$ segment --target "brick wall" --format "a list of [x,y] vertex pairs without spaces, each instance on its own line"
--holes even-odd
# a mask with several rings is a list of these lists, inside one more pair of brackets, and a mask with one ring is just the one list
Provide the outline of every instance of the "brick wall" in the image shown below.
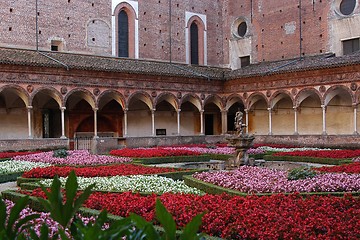
[[[310,55],[332,51],[341,52],[339,38],[332,38],[340,31],[332,32],[332,29],[348,29],[345,33],[341,33],[341,38],[359,37],[357,28],[360,8],[356,8],[353,15],[343,17],[335,13],[340,1],[318,1],[280,0],[276,1],[258,0],[245,1],[239,0],[145,0],[138,0],[139,44],[140,58],[170,61],[169,14],[169,2],[171,1],[172,14],[171,19],[171,58],[173,62],[185,62],[185,11],[206,15],[207,19],[207,39],[208,65],[228,66],[230,55],[250,54],[252,63],[298,57],[303,54]],[[38,0],[39,38],[40,49],[50,50],[51,39],[63,41],[65,51],[107,55],[111,55],[111,0]],[[35,1],[0,1],[0,30],[0,46],[35,48],[36,44],[35,23]],[[248,25],[248,34],[243,38],[248,39],[246,49],[229,48],[230,41],[238,41],[241,46],[241,39],[235,39],[231,29],[234,22],[239,17],[244,18]],[[345,21],[346,25],[338,27],[337,24]],[[299,7],[301,2],[301,12]]]

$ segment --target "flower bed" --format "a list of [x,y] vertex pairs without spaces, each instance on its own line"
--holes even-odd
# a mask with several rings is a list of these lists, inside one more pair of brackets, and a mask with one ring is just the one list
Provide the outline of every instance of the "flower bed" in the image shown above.
[[360,150],[318,150],[316,151],[310,150],[306,151],[301,151],[283,152],[275,153],[272,155],[277,156],[295,156],[306,157],[325,158],[331,158],[338,159],[353,158],[359,156],[360,156]]
[[27,155],[32,154],[39,153],[38,151],[34,152],[25,151],[23,152],[0,152],[0,159],[9,158],[15,157],[16,156]]
[[0,175],[4,175],[22,172],[28,171],[34,168],[39,167],[43,167],[50,166],[50,164],[44,163],[40,163],[25,161],[20,161],[9,160],[5,161],[2,161],[0,164]]
[[[30,224],[34,223],[34,230],[38,237],[39,235],[40,237],[40,233],[42,225],[46,224],[48,226],[49,230],[48,235],[48,239],[51,239],[54,235],[58,233],[60,227],[61,228],[62,228],[60,224],[52,219],[50,215],[50,213],[44,212],[37,212],[28,207],[27,207],[20,212],[20,219],[23,219],[30,215],[34,214],[38,214],[41,216],[31,221],[30,220]],[[84,224],[88,224],[90,222],[95,222],[95,216],[85,217],[80,214],[76,214],[78,215],[76,216],[82,220]],[[9,200],[5,199],[6,211],[8,215],[9,215],[11,208],[14,207],[15,203]],[[108,223],[104,224],[104,228],[108,228]],[[69,231],[68,228],[67,231]]]
[[[158,197],[173,216],[178,226],[183,226],[198,213],[206,212],[202,219],[201,230],[209,234],[229,239],[339,239],[345,237],[349,239],[358,239],[360,235],[360,199],[349,196],[342,198],[330,196],[311,196],[304,198],[296,194],[285,196],[280,194],[267,197],[250,196],[246,197],[232,197],[226,194],[218,195],[207,195],[201,196],[185,194],[173,194],[167,193]],[[144,196],[128,192],[122,193],[101,193],[97,192],[92,194],[85,204],[86,207],[94,209],[107,209],[110,213],[121,216],[127,216],[132,212],[139,214],[149,220],[153,220],[156,195]],[[45,197],[41,189],[35,189],[31,195]]]
[[360,162],[353,162],[355,163],[346,164],[338,166],[333,166],[329,167],[325,166],[318,168],[313,169],[320,172],[339,173],[351,173],[360,174]]
[[61,165],[67,164],[68,165],[92,165],[103,164],[118,163],[131,162],[130,158],[101,155],[95,155],[91,154],[86,150],[75,150],[73,151],[67,151],[69,155],[63,158],[57,157],[53,157],[54,153],[53,151],[34,154],[22,156],[17,156],[12,159],[16,160],[47,163]]
[[118,164],[116,165],[97,166],[81,167],[59,166],[52,166],[41,168],[35,168],[31,170],[24,173],[21,177],[28,178],[53,178],[56,174],[60,177],[67,177],[72,170],[74,170],[77,176],[84,177],[103,177],[107,176],[128,175],[135,175],[154,174],[174,172],[184,171],[183,169],[169,168],[157,167],[153,167],[131,164]]
[[[184,182],[179,180],[175,181],[173,179],[159,176],[143,176],[125,176],[103,177],[97,177],[89,178],[79,177],[77,178],[79,186],[79,189],[83,190],[88,186],[95,183],[93,190],[97,191],[120,192],[132,191],[135,192],[149,193],[162,194],[166,192],[178,193],[199,194],[197,195],[203,194],[200,190],[187,186]],[[46,186],[50,186],[52,182],[52,179],[47,179],[40,182]],[[61,177],[60,180],[63,186],[65,186],[66,178]]]
[[238,169],[231,171],[205,172],[194,174],[193,177],[199,180],[220,186],[222,187],[231,189],[246,193],[280,193],[303,192],[360,192],[360,175],[358,174],[332,173],[320,174],[311,179],[288,180],[286,171],[268,169],[264,168],[243,166]]
[[192,156],[199,155],[201,154],[193,151],[177,149],[154,148],[137,148],[133,149],[125,148],[123,149],[115,150],[111,150],[110,153],[111,155],[118,156],[136,158],[143,158],[158,157],[179,156]]

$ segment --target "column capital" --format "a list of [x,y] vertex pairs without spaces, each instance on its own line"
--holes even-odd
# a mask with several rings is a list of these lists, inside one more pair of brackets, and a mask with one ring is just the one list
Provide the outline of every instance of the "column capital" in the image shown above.
[[293,110],[296,111],[298,110],[298,106],[293,106]]
[[128,112],[129,109],[128,108],[124,108],[123,110],[124,112]]
[[62,111],[65,111],[66,109],[66,107],[60,107],[61,112]]
[[268,107],[270,108],[267,108],[268,111],[272,111],[272,108]]
[[321,107],[323,109],[327,108],[326,107],[326,105],[322,104]]
[[204,113],[204,110],[199,110],[200,113]]
[[30,105],[26,107],[28,110],[32,110],[33,108],[34,107]]
[[246,107],[244,110],[245,113],[248,113],[249,111]]
[[223,109],[222,108],[221,113],[227,113],[229,111],[227,109]]
[[95,112],[99,110],[97,107],[94,107],[93,110]]
[[178,113],[182,112],[181,111],[181,109],[179,108],[175,111]]
[[357,108],[358,107],[358,103],[352,103],[352,107]]

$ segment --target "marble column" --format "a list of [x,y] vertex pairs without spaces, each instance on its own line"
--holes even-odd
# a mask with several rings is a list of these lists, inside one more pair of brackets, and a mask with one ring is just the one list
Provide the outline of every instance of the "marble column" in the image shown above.
[[269,113],[268,112],[269,117],[268,115],[269,125],[269,131],[268,135],[272,135],[272,108],[269,108],[267,109]]
[[177,109],[177,135],[180,136],[181,135],[180,130],[180,117],[181,109]]
[[98,108],[93,108],[94,114],[94,138],[98,138],[98,134],[97,123],[97,114]]
[[123,136],[126,137],[127,137],[128,133],[128,118],[127,111],[128,113],[128,108],[125,108],[124,111],[124,131]]
[[327,135],[326,128],[326,105],[321,105],[322,111],[322,135]]
[[200,122],[201,126],[200,131],[200,135],[204,135],[204,110],[200,110]]
[[152,109],[151,111],[152,123],[152,136],[155,136],[155,113],[156,109]]
[[60,108],[61,114],[61,124],[62,134],[60,138],[64,139],[67,138],[65,134],[65,113],[66,107],[62,107]]
[[28,138],[32,139],[33,138],[32,131],[32,114],[33,106],[27,106],[27,110],[28,122]]

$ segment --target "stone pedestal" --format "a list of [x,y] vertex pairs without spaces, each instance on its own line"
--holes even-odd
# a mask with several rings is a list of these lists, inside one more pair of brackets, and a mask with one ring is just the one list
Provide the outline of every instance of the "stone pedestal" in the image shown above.
[[250,165],[249,157],[247,153],[247,151],[253,144],[253,140],[256,138],[252,135],[244,134],[240,135],[230,135],[225,138],[229,143],[228,145],[234,147],[236,151],[234,156],[228,159],[227,164],[227,168],[234,168],[238,167],[242,165]]

